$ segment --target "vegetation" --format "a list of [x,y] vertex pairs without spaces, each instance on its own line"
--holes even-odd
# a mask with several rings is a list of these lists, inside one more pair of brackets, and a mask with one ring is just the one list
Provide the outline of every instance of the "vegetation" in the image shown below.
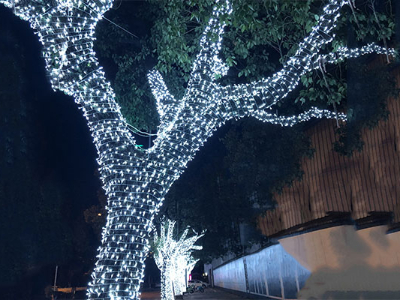
[[381,120],[387,120],[390,113],[387,108],[387,101],[389,96],[397,97],[399,92],[396,88],[394,79],[391,73],[391,69],[386,66],[376,66],[371,68],[365,60],[359,60],[353,63],[352,70],[348,71],[348,75],[352,88],[348,90],[346,98],[348,121],[336,130],[338,138],[334,145],[334,149],[342,155],[348,156],[352,156],[355,151],[361,152],[364,142],[361,137],[361,133],[365,128],[372,129],[378,125]]

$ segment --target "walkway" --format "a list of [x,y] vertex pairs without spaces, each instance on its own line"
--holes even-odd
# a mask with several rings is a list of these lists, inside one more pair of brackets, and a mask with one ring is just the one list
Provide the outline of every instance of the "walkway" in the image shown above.
[[[226,292],[220,289],[210,288],[206,288],[204,293],[196,292],[192,294],[185,294],[183,298],[185,300],[217,300],[250,299],[243,296],[241,296],[234,294]],[[160,292],[158,291],[154,291],[150,292],[143,292],[142,295],[141,299],[144,300],[160,300]],[[268,299],[264,297],[260,298],[256,298],[257,299]],[[250,298],[255,299],[255,297]]]

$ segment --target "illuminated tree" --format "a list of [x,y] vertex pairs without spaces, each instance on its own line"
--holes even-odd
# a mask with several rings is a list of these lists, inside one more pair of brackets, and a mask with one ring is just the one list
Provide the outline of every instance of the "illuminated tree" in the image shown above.
[[[189,275],[195,266],[199,259],[194,259],[192,255],[188,251],[188,253],[177,256],[175,260],[175,267],[174,265],[175,273],[175,279],[173,283],[174,289],[174,295],[182,295],[186,290],[187,283],[189,279]],[[200,246],[192,247],[192,250],[200,250],[203,248]]]
[[155,232],[154,243],[155,247],[154,256],[156,263],[161,272],[161,298],[164,300],[173,300],[175,295],[183,295],[183,293],[186,289],[187,276],[196,264],[197,260],[194,260],[191,254],[193,250],[201,250],[203,247],[194,245],[198,239],[204,235],[202,234],[186,238],[190,229],[187,227],[178,240],[173,239],[175,221],[168,220],[161,223],[160,236]]
[[93,51],[94,31],[97,23],[112,4],[112,0],[0,0],[5,5],[13,10],[15,14],[28,22],[38,35],[43,47],[43,54],[52,87],[73,97],[85,116],[98,152],[99,170],[108,199],[107,210],[107,222],[102,234],[102,244],[88,292],[89,299],[138,299],[140,283],[143,277],[144,262],[149,246],[148,238],[153,218],[172,184],[182,173],[191,159],[212,133],[229,120],[250,116],[266,122],[288,126],[317,117],[346,119],[345,115],[315,108],[295,116],[279,116],[273,112],[273,107],[297,86],[303,75],[328,63],[334,63],[370,53],[383,53],[393,55],[395,51],[372,44],[356,49],[349,49],[343,45],[334,52],[325,54],[320,49],[334,39],[333,31],[341,8],[348,0],[330,0],[319,17],[311,32],[298,46],[297,52],[284,64],[283,68],[268,78],[246,84],[223,86],[215,80],[227,73],[228,68],[218,56],[220,49],[226,18],[232,11],[230,4],[225,0],[218,0],[200,43],[200,51],[194,63],[187,89],[182,99],[176,99],[168,90],[160,74],[154,70],[148,76],[156,100],[161,122],[158,129],[158,135],[152,147],[146,150],[138,149],[132,132],[121,113],[110,85],[107,81]]

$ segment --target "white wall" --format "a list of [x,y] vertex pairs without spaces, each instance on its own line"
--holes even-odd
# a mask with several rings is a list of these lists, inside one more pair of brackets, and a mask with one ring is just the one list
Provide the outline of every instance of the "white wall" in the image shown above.
[[220,267],[214,270],[214,285],[225,288],[244,292],[246,291],[246,287],[244,269],[243,259],[240,258],[227,264]]
[[[249,288],[250,293],[268,296],[273,298],[282,299],[349,299],[400,299],[400,232],[386,234],[387,226],[379,226],[356,231],[353,226],[338,226],[281,239],[279,245],[272,246],[250,255],[245,256],[246,260]],[[216,286],[246,292],[245,272],[243,258],[241,258],[214,269],[214,282]]]
[[[275,245],[262,250],[254,254],[246,256],[247,269],[250,293],[274,297],[284,299],[295,299],[298,291],[305,283],[306,279],[310,276],[310,272],[304,268],[290,255],[285,251],[281,245]],[[243,258],[241,258],[217,268],[214,271],[214,285],[221,287],[246,292],[246,285]]]

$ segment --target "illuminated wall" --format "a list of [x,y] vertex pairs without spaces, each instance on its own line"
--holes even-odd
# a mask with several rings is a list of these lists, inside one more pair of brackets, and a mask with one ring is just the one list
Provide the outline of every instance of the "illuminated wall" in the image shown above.
[[[284,238],[279,240],[279,245],[272,246],[254,254],[246,256],[246,263],[250,293],[273,297],[280,299],[400,299],[400,232],[387,233],[388,226],[378,226],[357,230],[351,225],[333,227]],[[214,282],[216,286],[243,292],[246,292],[245,267],[243,257],[213,269]],[[210,274],[209,265],[204,268]]]
[[246,287],[244,267],[243,261],[242,259],[238,259],[227,264],[215,270],[214,271],[214,285],[217,286],[229,289],[241,291],[246,291]]
[[[287,253],[281,245],[274,245],[254,254],[245,257],[248,277],[249,289],[249,293],[288,299],[296,299],[296,294],[304,285],[311,272],[300,265],[291,255]],[[216,286],[239,291],[246,292],[245,267],[243,258],[239,258],[213,270],[214,282]]]

